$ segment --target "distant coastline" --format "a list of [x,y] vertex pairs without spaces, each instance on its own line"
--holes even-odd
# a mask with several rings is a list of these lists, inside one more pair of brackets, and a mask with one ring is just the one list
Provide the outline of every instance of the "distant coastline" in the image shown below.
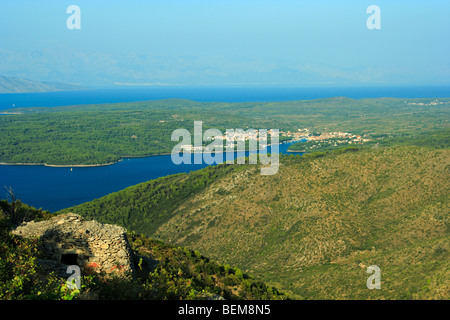
[[405,99],[448,98],[449,86],[443,85],[439,86],[421,86],[419,91],[417,86],[373,86],[319,87],[282,87],[224,86],[153,86],[134,87],[126,86],[116,88],[106,88],[30,93],[18,93],[0,94],[0,110],[4,111],[8,109],[19,108],[44,107],[57,107],[73,105],[83,105],[103,103],[120,103],[168,99],[172,98],[179,99],[186,99],[199,102],[230,102],[234,103],[247,102],[301,101],[343,96],[353,99],[362,99],[388,97]]
[[100,164],[84,165],[80,164],[76,165],[59,165],[55,164],[39,163],[5,163],[1,162],[0,165],[6,165],[25,166],[37,166],[56,167],[69,167],[67,168],[74,167],[96,167],[112,165],[118,162],[113,162],[104,164]]
[[[141,156],[121,156],[119,160],[113,162],[101,164],[96,164],[84,165],[82,164],[64,165],[41,163],[8,163],[0,162],[0,165],[29,166],[44,166],[48,167],[67,168],[72,168],[97,167],[108,166],[116,164],[124,159],[131,158],[145,158],[149,157],[158,156],[170,155],[172,153],[159,153],[161,154],[156,154]],[[195,151],[188,152],[192,154],[199,153],[210,153],[214,154],[219,153],[226,153],[226,151],[218,151],[220,152],[211,151],[213,152]],[[234,152],[259,151],[264,149],[252,149],[250,150],[234,150]],[[269,147],[276,144],[268,144]],[[288,142],[282,142],[278,145],[283,144]]]

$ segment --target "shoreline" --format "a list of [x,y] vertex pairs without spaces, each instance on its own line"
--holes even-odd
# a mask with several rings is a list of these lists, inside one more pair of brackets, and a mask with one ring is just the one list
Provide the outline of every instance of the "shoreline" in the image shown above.
[[37,166],[56,167],[69,167],[67,168],[76,167],[96,167],[112,165],[118,162],[110,162],[112,163],[101,164],[83,165],[77,164],[79,165],[62,165],[42,163],[0,163],[0,165],[23,166]]
[[[163,153],[159,154],[155,154],[143,156],[121,156],[118,161],[102,164],[98,164],[84,165],[80,164],[70,165],[60,165],[56,164],[38,163],[6,163],[0,162],[0,165],[23,166],[42,166],[60,168],[80,168],[95,167],[108,166],[116,164],[124,159],[141,158],[145,158],[149,157],[158,156],[171,155],[171,153]],[[213,154],[218,153],[227,153],[227,151],[213,152],[206,152],[202,151],[198,151],[188,152],[193,154],[196,153],[209,153]],[[260,149],[253,150],[234,150],[234,152],[244,152],[249,151],[247,152],[257,151],[264,150]],[[277,143],[279,145],[293,141],[287,141],[285,142]],[[267,146],[271,146],[275,144],[271,144]]]
[[307,151],[305,150],[291,150],[287,149],[287,152],[292,152],[296,153],[294,152],[303,153],[301,152],[305,153]]

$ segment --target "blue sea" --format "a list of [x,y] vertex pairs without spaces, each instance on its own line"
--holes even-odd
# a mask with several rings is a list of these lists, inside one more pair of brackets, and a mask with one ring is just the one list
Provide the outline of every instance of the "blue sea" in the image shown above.
[[[127,158],[111,166],[62,168],[25,165],[0,165],[0,198],[7,198],[6,187],[11,187],[18,198],[29,205],[54,212],[58,210],[89,201],[136,184],[167,175],[195,170],[205,167],[207,164],[188,165],[184,164],[176,165],[172,163],[170,155],[162,155],[143,158]],[[50,107],[68,105],[125,102],[178,98],[200,101],[244,102],[257,101],[281,101],[304,100],[341,96],[357,99],[381,97],[416,98],[432,98],[449,97],[449,87],[395,87],[323,88],[281,88],[269,87],[265,88],[237,87],[150,87],[141,88],[103,89],[65,92],[14,94],[0,94],[0,110],[22,107]],[[281,144],[279,152],[286,155],[289,144]]]
[[164,86],[148,87],[125,87],[75,91],[68,91],[41,93],[26,93],[0,94],[0,110],[27,107],[49,107],[69,105],[128,102],[176,98],[207,102],[258,102],[281,101],[306,100],[343,96],[354,99],[386,97],[407,98],[441,98],[450,96],[450,86],[408,86],[386,87],[382,86],[374,87],[308,87],[302,88],[290,87],[286,88],[280,87],[217,87],[213,86],[203,87]]
[[[41,165],[0,165],[0,181],[2,189],[0,193],[1,198],[7,198],[7,189],[11,187],[16,197],[27,204],[53,212],[89,201],[136,184],[160,177],[178,173],[194,171],[209,166],[205,163],[197,164],[182,164],[177,165],[172,162],[171,155],[161,155],[141,158],[125,158],[112,165],[93,167],[49,167]],[[291,143],[281,143],[279,147],[280,154],[292,154],[286,151]],[[271,152],[270,145],[266,151]],[[239,157],[235,153],[235,158]]]

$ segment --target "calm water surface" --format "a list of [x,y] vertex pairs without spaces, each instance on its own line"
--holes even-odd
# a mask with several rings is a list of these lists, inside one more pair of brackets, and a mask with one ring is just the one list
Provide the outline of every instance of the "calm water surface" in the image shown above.
[[[161,155],[142,158],[126,158],[113,165],[96,167],[50,167],[35,165],[0,165],[0,198],[7,198],[6,188],[11,187],[18,198],[23,202],[38,208],[43,208],[52,212],[86,202],[123,189],[136,184],[160,177],[183,172],[188,172],[206,167],[208,164],[183,164],[177,165],[173,164],[170,155]],[[280,153],[288,154],[287,149],[290,144],[280,144]]]
[[315,87],[303,88],[255,87],[163,87],[138,87],[107,89],[37,93],[4,94],[0,94],[0,110],[23,107],[50,107],[68,105],[107,103],[129,102],[175,98],[188,99],[197,101],[216,102],[255,102],[305,100],[343,96],[355,99],[385,97],[410,98],[432,98],[449,97],[450,86],[416,87]]

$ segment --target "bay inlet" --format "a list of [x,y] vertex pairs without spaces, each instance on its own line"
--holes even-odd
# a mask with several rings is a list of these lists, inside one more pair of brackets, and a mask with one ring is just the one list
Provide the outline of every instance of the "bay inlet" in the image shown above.
[[[172,162],[170,154],[136,158],[124,158],[120,161],[111,165],[84,167],[69,166],[65,167],[58,167],[39,165],[0,165],[0,199],[7,199],[7,189],[12,188],[15,196],[23,202],[34,207],[39,208],[53,212],[99,198],[113,192],[117,192],[127,187],[161,177],[179,173],[186,173],[206,167],[209,164],[183,164],[177,165]],[[282,143],[279,147],[280,154],[299,154],[287,152],[288,147],[293,143]],[[270,145],[267,150],[270,154]]]

